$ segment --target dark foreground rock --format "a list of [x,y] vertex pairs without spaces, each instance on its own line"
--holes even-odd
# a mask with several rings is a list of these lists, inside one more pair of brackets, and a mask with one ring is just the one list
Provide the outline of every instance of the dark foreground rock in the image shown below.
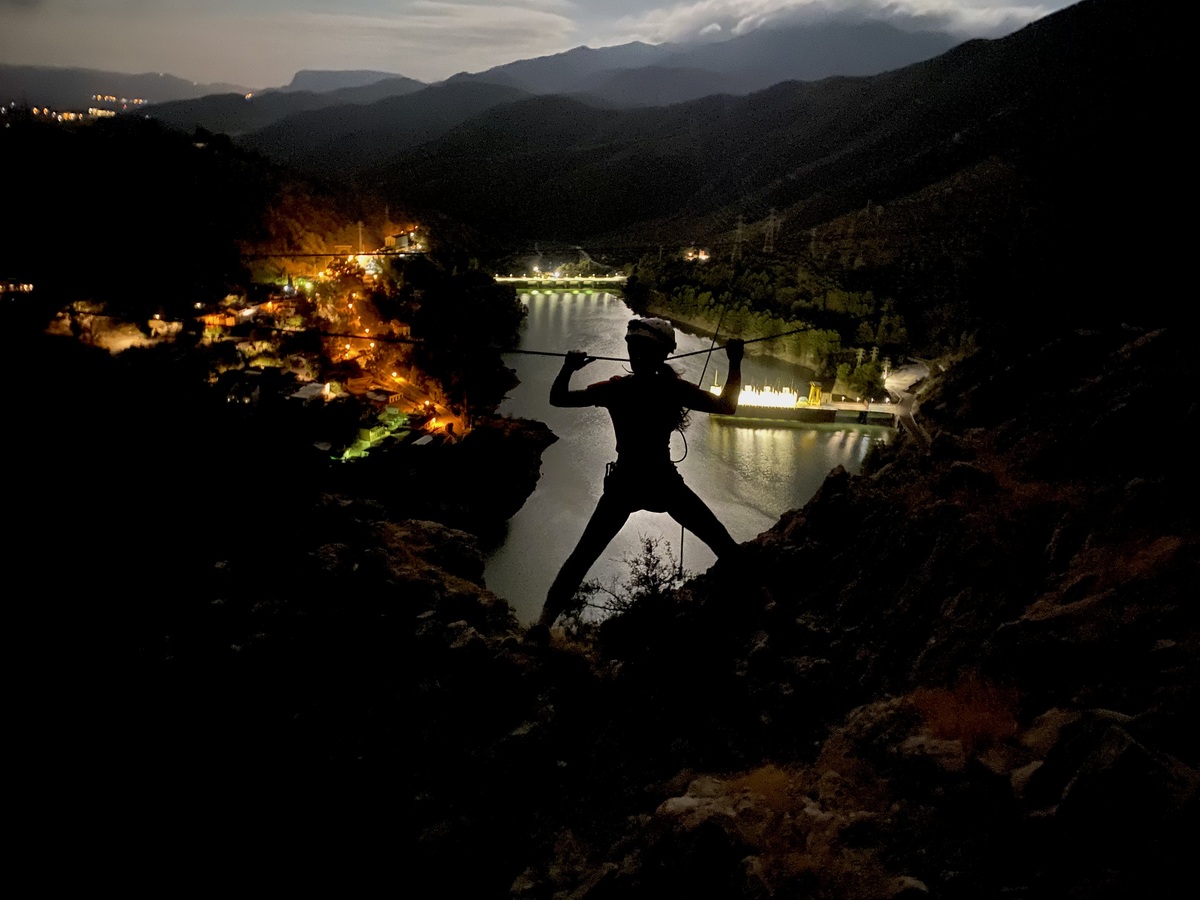
[[491,417],[479,420],[468,434],[456,441],[430,446],[402,446],[392,453],[378,454],[346,468],[340,479],[339,492],[352,496],[367,497],[385,507],[393,518],[417,518],[436,521],[489,539],[518,511],[535,488],[539,478],[542,452],[558,439],[544,423],[526,419]]
[[[1182,895],[1187,849],[1196,838],[1200,743],[1193,735],[1200,630],[1195,595],[1198,553],[1194,483],[1151,436],[1169,407],[1172,434],[1196,425],[1195,403],[1180,407],[1168,389],[1191,369],[1179,335],[1118,330],[1072,335],[1001,364],[982,355],[958,363],[922,396],[920,416],[940,447],[958,448],[942,460],[901,438],[856,478],[836,470],[812,502],[748,545],[744,564],[711,569],[667,600],[638,603],[583,645],[558,632],[546,650],[529,647],[507,628],[487,634],[435,609],[417,622],[422,676],[417,848],[437,866],[439,887],[474,896],[625,898],[694,895],[729,897],[1109,897]],[[1014,369],[1036,390],[1003,390]],[[1140,415],[1114,416],[1130,402]]]
[[[1194,368],[1184,335],[1119,329],[1071,334],[1033,350],[959,360],[919,396],[932,451],[901,437],[858,476],[835,470],[814,499],[746,546],[738,565],[719,564],[668,597],[642,601],[589,634],[553,632],[548,647],[530,641],[507,605],[484,588],[475,536],[430,520],[395,517],[385,503],[301,490],[302,481],[263,468],[253,491],[201,467],[224,446],[208,431],[191,467],[151,470],[161,445],[135,455],[120,425],[145,427],[145,405],[124,419],[80,413],[75,424],[104,430],[105,442],[64,440],[43,449],[39,497],[14,508],[27,529],[14,555],[15,770],[38,793],[19,813],[33,835],[57,833],[64,810],[88,810],[88,858],[124,859],[133,845],[147,858],[166,846],[195,855],[236,833],[261,873],[282,843],[297,853],[300,872],[319,859],[336,866],[343,891],[382,871],[419,894],[489,898],[626,898],[1179,897],[1196,837],[1200,744],[1194,734],[1199,653],[1197,483],[1172,447],[1197,424],[1196,403],[1178,399]],[[221,490],[179,492],[180,473],[201,471]],[[108,361],[88,356],[92,386],[113,381]],[[177,420],[164,402],[160,436]]]

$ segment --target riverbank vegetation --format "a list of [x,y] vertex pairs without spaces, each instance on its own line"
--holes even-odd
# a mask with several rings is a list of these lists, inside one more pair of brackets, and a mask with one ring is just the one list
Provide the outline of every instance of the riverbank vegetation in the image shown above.
[[413,347],[416,366],[439,381],[450,403],[462,410],[468,421],[476,416],[491,414],[517,382],[515,373],[501,363],[500,353],[517,345],[524,311],[511,286],[497,284],[493,277],[470,264],[461,271],[420,257],[405,265],[396,300],[412,310],[412,336],[420,342]]
[[831,277],[821,276],[795,261],[758,255],[735,261],[689,260],[677,255],[666,259],[646,255],[633,268],[625,294],[630,305],[640,313],[662,315],[702,331],[751,340],[778,334],[784,336],[761,345],[756,351],[811,369],[818,380],[845,385],[863,364],[875,365],[874,376],[865,367],[856,380],[874,386],[881,370],[912,352],[904,319],[892,298],[877,298],[872,290],[846,291]]

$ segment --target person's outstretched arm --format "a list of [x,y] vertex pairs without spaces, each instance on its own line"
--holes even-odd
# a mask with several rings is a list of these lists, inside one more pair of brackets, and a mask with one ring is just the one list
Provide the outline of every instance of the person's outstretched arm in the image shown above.
[[572,351],[567,353],[563,365],[551,386],[549,401],[552,406],[559,407],[575,407],[592,405],[590,398],[586,390],[571,390],[570,385],[571,375],[594,360],[581,351]]
[[729,371],[721,394],[716,396],[709,392],[697,387],[695,393],[695,401],[687,403],[691,408],[706,412],[730,415],[736,412],[742,385],[741,363],[744,352],[744,342],[739,339],[730,339],[724,347],[729,361]]

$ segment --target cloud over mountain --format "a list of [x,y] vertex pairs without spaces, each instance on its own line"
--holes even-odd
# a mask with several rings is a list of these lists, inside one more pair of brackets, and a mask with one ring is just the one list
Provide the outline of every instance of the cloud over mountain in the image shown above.
[[698,0],[694,2],[655,7],[624,15],[615,23],[614,30],[621,40],[640,40],[652,43],[692,41],[700,38],[715,39],[748,33],[757,29],[808,24],[832,20],[842,22],[879,20],[907,30],[936,30],[969,36],[999,36],[1057,9],[1071,4],[1065,0],[1038,3],[1021,0],[1003,4],[979,0],[850,0],[843,2],[824,0]]

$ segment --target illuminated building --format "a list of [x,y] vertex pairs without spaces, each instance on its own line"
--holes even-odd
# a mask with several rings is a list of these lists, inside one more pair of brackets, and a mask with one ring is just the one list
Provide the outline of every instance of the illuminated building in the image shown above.
[[[803,396],[790,388],[775,389],[768,386],[757,388],[745,385],[740,392],[737,411],[734,415],[742,417],[781,419],[804,422],[833,422],[836,417],[836,408],[822,405],[822,391],[818,383],[811,381],[808,396]],[[723,387],[715,383],[708,390],[719,397]]]

